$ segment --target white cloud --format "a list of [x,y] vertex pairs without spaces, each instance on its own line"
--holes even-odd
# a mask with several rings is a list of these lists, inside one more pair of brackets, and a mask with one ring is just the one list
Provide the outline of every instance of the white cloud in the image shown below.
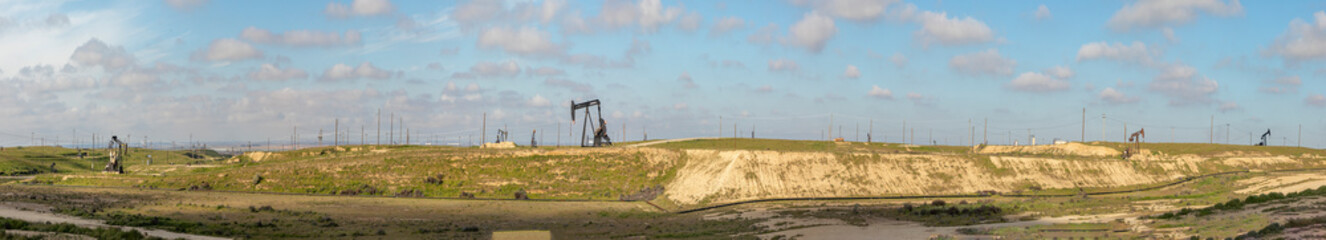
[[1064,80],[1056,79],[1041,73],[1031,72],[1025,72],[1014,79],[1006,86],[1010,89],[1018,91],[1033,92],[1054,92],[1068,90],[1070,87],[1070,83]]
[[262,64],[259,69],[248,73],[248,78],[257,80],[280,81],[294,79],[303,79],[308,77],[308,73],[303,70],[295,68],[290,68],[282,69],[273,64]]
[[1242,108],[1237,103],[1233,102],[1223,102],[1219,105],[1218,109],[1221,113],[1226,112],[1232,111],[1239,110]]
[[771,23],[759,29],[750,35],[747,36],[747,42],[753,44],[759,45],[763,45],[768,44],[773,42],[774,36],[778,29],[777,25]]
[[893,100],[893,94],[891,90],[881,88],[876,85],[874,85],[871,90],[868,91],[868,96],[873,97],[878,99],[882,99]]
[[923,26],[914,33],[914,37],[925,46],[936,43],[949,46],[982,43],[994,40],[994,32],[984,23],[971,17],[959,18],[948,18],[945,12],[938,13],[926,11],[921,14],[918,19]]
[[[485,62],[481,61],[470,67],[469,71],[465,73],[457,73],[460,74],[469,74],[474,76],[489,77],[513,77],[519,75],[522,70],[520,65],[514,61],[510,60],[505,62]],[[453,74],[453,77],[458,76]]]
[[95,38],[89,40],[81,46],[75,49],[74,53],[70,57],[71,61],[82,66],[101,66],[107,70],[119,70],[133,65],[136,61],[134,57],[125,51],[124,47],[118,46],[112,47],[97,39]]
[[1173,65],[1165,68],[1161,74],[1156,77],[1149,85],[1149,89],[1163,94],[1170,98],[1170,105],[1209,104],[1214,102],[1212,95],[1219,89],[1219,84],[1215,81],[1198,74],[1195,68],[1183,65]]
[[772,72],[778,72],[783,71],[787,72],[796,71],[799,69],[798,63],[792,60],[782,59],[777,59],[773,60],[768,60],[768,70]]
[[860,78],[861,74],[859,70],[856,66],[852,65],[848,65],[845,70],[842,77],[846,78],[855,79]]
[[388,0],[353,0],[350,6],[335,2],[330,2],[324,10],[324,14],[334,18],[346,18],[356,16],[378,16],[387,15],[393,12],[395,8],[393,4]]
[[65,14],[61,13],[51,13],[45,20],[45,24],[49,27],[65,27],[71,25],[69,17]]
[[1164,36],[1169,42],[1174,43],[1180,42],[1179,41],[1179,39],[1175,34],[1172,28],[1167,27],[1162,30],[1162,32]]
[[295,30],[289,31],[279,34],[273,33],[268,30],[256,28],[251,26],[243,30],[240,35],[240,38],[251,42],[263,44],[272,44],[301,47],[323,47],[346,46],[354,46],[362,43],[362,34],[356,30],[347,30],[344,36],[334,32],[325,32],[309,30]]
[[809,2],[815,10],[822,12],[831,16],[861,22],[866,22],[873,21],[884,15],[890,5],[900,2],[900,0],[811,0]]
[[391,77],[392,73],[373,66],[370,62],[363,62],[357,67],[353,67],[343,64],[337,64],[326,70],[321,77],[321,81],[334,81],[356,79],[387,79]]
[[1043,5],[1039,5],[1037,9],[1034,13],[1035,18],[1038,20],[1044,20],[1052,18],[1052,15],[1048,7],[1042,4]]
[[785,44],[801,47],[816,53],[821,52],[828,41],[838,32],[832,19],[813,11],[804,15],[803,18],[789,28],[790,36],[784,40]]
[[651,33],[656,31],[661,25],[670,23],[678,18],[684,10],[679,7],[664,7],[659,0],[641,0],[636,3],[632,3],[623,1],[607,1],[602,5],[599,18],[595,19],[595,23],[611,29],[618,29],[635,25],[639,26],[642,32]]
[[1326,107],[1326,96],[1325,96],[1321,94],[1312,94],[1304,99],[1305,104],[1310,105],[1308,106],[1322,107]]
[[502,27],[494,27],[486,30],[481,33],[476,44],[480,48],[489,49],[494,48],[498,48],[510,53],[525,56],[558,56],[564,54],[564,46],[551,42],[550,38],[548,33],[533,27],[523,27],[519,29],[514,29]]
[[1263,92],[1274,94],[1297,93],[1298,88],[1302,83],[1300,76],[1286,76],[1273,79],[1265,81],[1273,86],[1266,86],[1259,89]]
[[688,108],[688,105],[685,103],[677,103],[673,105],[673,109],[676,110],[684,110]]
[[594,88],[593,86],[586,84],[563,79],[548,78],[544,81],[544,85],[548,86],[564,88],[571,91],[579,93],[589,93],[593,92]]
[[961,55],[954,56],[950,61],[949,66],[959,73],[971,75],[1012,75],[1017,62],[1015,60],[1003,58],[996,49],[988,49],[984,51]]
[[527,73],[534,76],[548,77],[553,76],[561,76],[567,74],[564,70],[556,68],[550,67],[538,67],[540,68],[527,69]]
[[1317,60],[1326,59],[1326,11],[1319,11],[1314,14],[1314,20],[1311,24],[1300,19],[1295,19],[1290,22],[1288,30],[1279,37],[1269,47],[1262,50],[1263,54],[1278,56],[1282,57],[1285,61],[1293,63],[1309,60]]
[[210,61],[215,62],[244,60],[261,58],[263,53],[247,43],[238,40],[227,38],[214,40],[207,48],[198,51],[193,54],[191,58],[200,61]]
[[710,29],[709,34],[711,37],[723,35],[735,30],[745,27],[745,22],[743,19],[729,16],[721,19],[716,22]]
[[527,103],[528,106],[533,107],[546,107],[551,106],[551,102],[547,99],[538,94],[537,94],[531,98]]
[[459,4],[450,12],[450,18],[461,24],[462,27],[469,28],[482,26],[492,23],[513,23],[532,22],[549,23],[556,19],[556,17],[567,5],[566,1],[560,0],[550,0],[538,2],[527,1],[517,2],[508,8],[502,0],[474,0]]
[[908,62],[908,59],[903,54],[899,53],[895,53],[895,54],[891,56],[889,60],[898,68],[902,68],[906,66]]
[[1098,94],[1099,99],[1108,103],[1115,104],[1121,104],[1134,103],[1138,101],[1138,98],[1126,95],[1118,91],[1111,87],[1107,87]]
[[1219,0],[1143,0],[1126,5],[1115,13],[1107,23],[1113,29],[1126,31],[1138,27],[1146,27],[1150,28],[1181,25],[1191,22],[1201,11],[1218,16],[1232,16],[1242,14],[1243,9],[1238,0],[1232,0],[1227,4]]
[[209,0],[165,0],[166,3],[172,7],[178,10],[191,10],[206,4]]
[[677,26],[682,30],[689,32],[693,32],[699,29],[703,19],[698,13],[692,12],[682,17]]
[[698,84],[697,86],[694,81],[688,72],[683,72],[677,79],[678,81],[683,83],[683,87],[687,89],[693,89],[698,88]]
[[1146,45],[1140,42],[1134,42],[1130,45],[1125,45],[1118,43],[1111,44],[1104,42],[1095,42],[1083,45],[1079,50],[1076,59],[1078,61],[1098,59],[1106,59],[1127,62],[1144,65],[1150,65],[1154,63],[1153,57],[1154,53],[1148,49]]
[[1045,72],[1051,76],[1061,79],[1066,79],[1071,78],[1075,76],[1075,72],[1067,67],[1057,66],[1046,70]]

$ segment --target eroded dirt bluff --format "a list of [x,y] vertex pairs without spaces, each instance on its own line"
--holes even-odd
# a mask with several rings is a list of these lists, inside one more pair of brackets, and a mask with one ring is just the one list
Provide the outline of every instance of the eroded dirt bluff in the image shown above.
[[1061,188],[1126,186],[1173,181],[1185,177],[1238,169],[1261,169],[1321,166],[1321,158],[1314,156],[1264,156],[1253,154],[1237,154],[1206,157],[1188,154],[1171,156],[1145,151],[1129,160],[1120,160],[1116,150],[1097,146],[1074,145],[1071,151],[1036,149],[999,149],[988,154],[910,154],[855,152],[794,152],[731,150],[683,150],[687,162],[667,185],[666,197],[678,204],[687,205],[730,202],[757,199],[794,197],[831,197],[942,194],[970,194],[988,190],[1004,193],[1026,190],[1035,187],[1047,189]]

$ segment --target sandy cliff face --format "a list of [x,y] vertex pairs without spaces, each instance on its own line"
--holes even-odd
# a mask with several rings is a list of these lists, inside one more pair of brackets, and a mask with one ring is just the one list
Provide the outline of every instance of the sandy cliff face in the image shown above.
[[1159,183],[1212,172],[1215,167],[1258,168],[1269,163],[1307,165],[1314,164],[1283,156],[1237,156],[1205,158],[1192,155],[1167,156],[1144,153],[1131,160],[1119,160],[1117,150],[1082,145],[1050,149],[993,149],[990,153],[1029,151],[1052,156],[1003,156],[993,155],[830,153],[808,152],[685,150],[686,163],[667,186],[666,197],[679,204],[719,203],[755,199],[793,197],[828,197],[975,193],[979,191],[992,190],[1006,193],[1035,187],[1046,188],[1109,187]]

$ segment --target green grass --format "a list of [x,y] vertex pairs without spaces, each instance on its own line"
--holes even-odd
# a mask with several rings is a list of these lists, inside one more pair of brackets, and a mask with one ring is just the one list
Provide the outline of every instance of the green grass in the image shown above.
[[[0,175],[29,175],[47,173],[51,173],[51,164],[55,164],[55,172],[60,173],[100,172],[108,162],[107,149],[100,149],[82,150],[58,147],[40,146],[37,147],[7,147],[0,151]],[[146,165],[147,156],[152,155],[153,165],[162,165],[200,163],[209,162],[209,159],[219,159],[223,156],[211,150],[201,151],[199,155],[206,156],[202,159],[197,159],[184,156],[189,151],[177,150],[172,151],[135,148],[131,148],[128,155],[122,164],[126,169]],[[84,158],[77,157],[80,151],[88,153]]]

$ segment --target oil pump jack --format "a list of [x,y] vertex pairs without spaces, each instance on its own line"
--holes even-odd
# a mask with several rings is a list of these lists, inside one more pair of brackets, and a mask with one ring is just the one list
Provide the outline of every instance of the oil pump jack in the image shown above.
[[111,140],[108,145],[109,153],[109,161],[103,171],[110,172],[123,173],[121,162],[128,152],[128,148],[127,144],[119,140],[117,136],[112,136]]
[[[606,122],[602,119],[600,101],[595,99],[580,103],[577,103],[571,100],[571,107],[572,127],[575,123],[576,119],[575,120],[576,110],[585,109],[583,117],[585,121],[582,125],[581,146],[584,147],[594,147],[609,146],[612,144],[607,132],[606,126]],[[586,139],[585,130],[592,127],[594,136],[591,144],[586,145],[585,141]],[[598,122],[597,127],[594,123],[593,119],[596,114],[598,117]],[[596,113],[592,115],[588,108],[595,107]]]
[[1261,142],[1257,143],[1256,146],[1265,146],[1267,145],[1267,141],[1271,134],[1271,131],[1268,129],[1261,137]]
[[1123,159],[1126,159],[1140,150],[1140,143],[1145,137],[1145,133],[1144,129],[1140,129],[1140,130],[1134,133],[1133,132],[1127,141],[1133,145],[1127,147],[1123,154]]

